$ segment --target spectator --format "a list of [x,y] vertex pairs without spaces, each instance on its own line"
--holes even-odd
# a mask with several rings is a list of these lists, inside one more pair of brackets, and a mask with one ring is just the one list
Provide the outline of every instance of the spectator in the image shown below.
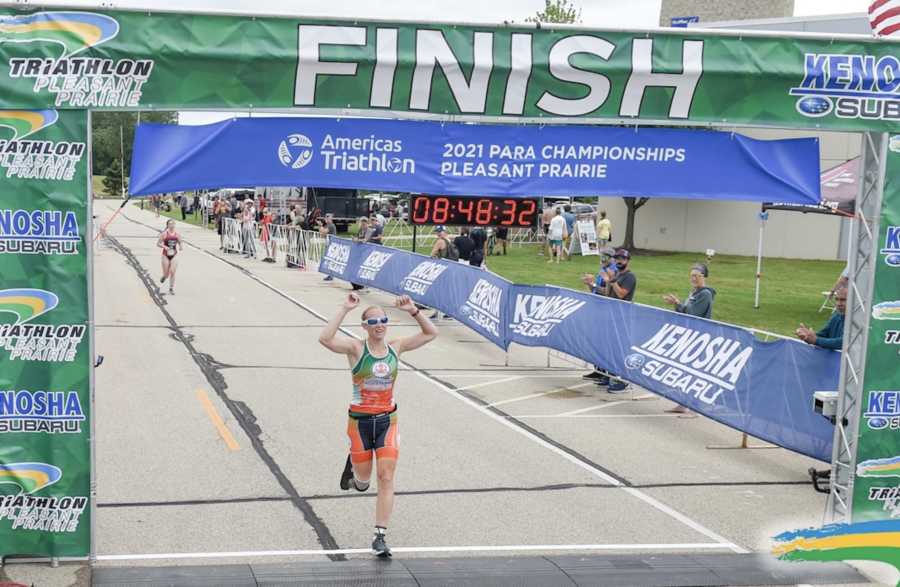
[[539,252],[539,254],[543,255],[545,250],[548,257],[552,257],[552,253],[549,236],[550,225],[555,214],[552,206],[545,206],[541,215],[541,224],[545,238],[544,240],[545,244],[544,250]]
[[703,264],[698,264],[692,267],[690,274],[690,281],[693,289],[683,304],[674,294],[665,294],[662,299],[667,303],[674,306],[676,312],[682,313],[705,318],[711,318],[713,302],[716,294],[715,290],[706,286],[705,281],[708,276],[708,267]]
[[[337,232],[336,226],[333,221],[333,216],[331,213],[327,213],[323,222],[319,226],[319,234],[326,239],[331,236],[336,236]],[[331,275],[327,275],[322,281],[333,281],[334,277]]]
[[[358,228],[356,237],[354,237],[354,242],[368,242],[368,238],[370,233],[369,223],[367,217],[359,217],[357,225]],[[351,282],[352,290],[357,291],[363,290],[366,288],[362,285]]]
[[386,221],[385,217],[381,214],[380,209],[375,209],[374,213],[372,216],[379,226],[383,229],[385,225]]
[[473,250],[473,254],[477,253],[476,257],[477,265],[480,266],[487,252],[488,236],[484,228],[479,226],[476,226],[471,230],[470,235],[475,245],[475,249]]
[[228,201],[217,197],[214,201],[213,208],[213,212],[218,234],[220,238],[220,249],[224,249],[224,219],[231,216],[230,215],[231,210]]
[[[614,260],[615,250],[611,247],[607,247],[599,251],[601,262],[600,270],[597,275],[583,274],[582,281],[592,293],[602,296],[608,296],[609,292],[609,284],[607,280],[608,277],[615,278],[618,271]],[[597,385],[604,386],[608,386],[610,382],[608,372],[595,364],[594,371],[583,376],[583,379],[594,380]]]
[[795,333],[800,339],[809,344],[828,349],[835,350],[842,350],[844,324],[847,296],[847,287],[842,287],[836,292],[834,297],[835,309],[826,325],[820,331],[815,332],[802,323]]
[[261,227],[260,232],[260,237],[265,253],[264,262],[275,263],[275,252],[276,243],[271,237],[270,226],[273,221],[273,216],[270,209],[265,209],[262,213],[262,218],[260,222]]
[[471,258],[472,253],[475,248],[475,244],[470,235],[469,227],[463,227],[461,230],[461,234],[454,239],[453,242],[459,252],[459,262],[468,264]]
[[496,238],[500,246],[502,253],[492,253],[497,254],[507,255],[507,250],[508,234],[509,230],[508,227],[498,227],[496,230]]
[[[630,252],[624,248],[616,249],[614,256],[615,264],[615,273],[610,268],[601,273],[608,286],[608,297],[626,301],[633,301],[637,283],[636,275],[629,269],[630,257]],[[613,373],[609,373],[609,393],[624,393],[628,387],[627,383],[620,379]]]
[[188,209],[188,200],[186,196],[182,193],[176,196],[181,213],[182,221],[186,221],[186,217],[188,212],[187,207]]
[[598,246],[601,248],[606,247],[611,239],[611,231],[612,227],[611,222],[607,217],[607,211],[600,211],[600,219],[597,224],[597,230]]
[[564,239],[564,244],[563,248],[567,260],[571,260],[572,250],[575,240],[575,228],[576,216],[572,211],[571,205],[567,204],[563,206],[564,211],[563,215],[566,225],[567,231],[567,235]]
[[298,227],[302,227],[305,220],[304,216],[299,205],[294,205],[289,213],[289,217],[291,225]]
[[383,234],[384,224],[382,215],[382,222],[379,222],[376,215],[372,215],[368,223],[368,233],[366,237],[366,242],[377,244],[383,244]]
[[199,192],[195,192],[193,197],[192,210],[195,219],[196,219],[201,208],[201,198]]
[[[431,252],[431,257],[434,258],[452,260],[459,260],[460,256],[459,252],[449,239],[446,227],[442,225],[435,226],[434,232],[437,236]],[[436,309],[429,319],[441,319],[441,312]],[[451,316],[444,314],[444,318],[452,319]]]
[[563,242],[568,235],[566,221],[562,214],[562,208],[557,208],[554,216],[549,225],[547,234],[550,253],[550,257],[546,262],[553,263],[553,256],[556,255],[556,261],[558,264],[562,254]]
[[847,264],[837,280],[831,289],[829,293],[829,299],[833,299],[837,292],[839,290],[847,287],[849,282],[849,264]]
[[242,250],[245,258],[249,258],[256,255],[254,242],[255,234],[255,229],[254,225],[255,219],[251,200],[245,199],[242,204],[241,217],[241,225],[243,245]]

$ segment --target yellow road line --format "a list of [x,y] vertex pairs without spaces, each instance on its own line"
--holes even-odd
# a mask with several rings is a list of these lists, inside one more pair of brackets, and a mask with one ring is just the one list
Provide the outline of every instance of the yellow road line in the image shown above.
[[235,451],[240,449],[238,444],[229,430],[205,391],[202,389],[197,389],[196,392],[198,398],[203,406],[206,413],[209,418],[226,444],[229,450]]

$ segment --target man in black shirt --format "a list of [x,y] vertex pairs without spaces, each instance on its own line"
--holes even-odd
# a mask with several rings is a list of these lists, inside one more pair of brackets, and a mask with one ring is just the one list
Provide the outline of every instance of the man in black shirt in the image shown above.
[[476,227],[471,232],[470,236],[475,245],[473,251],[469,260],[469,264],[473,266],[480,267],[485,257],[487,244],[487,235],[483,227]]
[[475,243],[471,237],[468,226],[461,229],[461,234],[454,239],[453,243],[459,251],[459,258],[469,263],[472,253],[475,248]]
[[[608,296],[617,299],[629,302],[633,300],[637,284],[636,275],[629,270],[630,253],[627,249],[621,248],[616,250],[613,258],[615,262],[617,271],[605,270],[603,273],[605,281],[609,284],[608,291]],[[616,394],[625,392],[628,386],[626,382],[618,378],[611,371],[608,392]]]

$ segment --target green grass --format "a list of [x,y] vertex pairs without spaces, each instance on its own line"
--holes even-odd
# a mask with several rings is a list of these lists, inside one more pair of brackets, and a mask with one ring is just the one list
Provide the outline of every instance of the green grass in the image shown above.
[[[784,259],[764,259],[759,310],[753,307],[755,286],[756,258],[717,254],[709,265],[710,276],[706,284],[716,290],[713,319],[790,336],[801,321],[818,329],[827,319],[827,311],[817,313],[822,301],[821,292],[831,288],[844,266],[842,261],[819,261]],[[578,290],[586,290],[581,281],[581,274],[596,271],[600,258],[575,256],[572,261],[548,264],[545,257],[537,255],[537,245],[510,247],[509,256],[488,256],[488,264],[491,270],[511,281],[524,284],[554,284]],[[672,293],[683,300],[690,292],[689,272],[692,264],[705,261],[704,253],[655,253],[651,255],[635,255],[631,262],[631,268],[639,280],[634,300],[645,305],[671,308],[662,301],[663,294]]]

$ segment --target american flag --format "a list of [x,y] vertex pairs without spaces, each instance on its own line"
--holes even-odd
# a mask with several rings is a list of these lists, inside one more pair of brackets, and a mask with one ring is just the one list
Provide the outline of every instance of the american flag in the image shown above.
[[870,25],[873,31],[876,36],[891,36],[900,38],[900,0],[876,0],[869,5],[868,12]]

